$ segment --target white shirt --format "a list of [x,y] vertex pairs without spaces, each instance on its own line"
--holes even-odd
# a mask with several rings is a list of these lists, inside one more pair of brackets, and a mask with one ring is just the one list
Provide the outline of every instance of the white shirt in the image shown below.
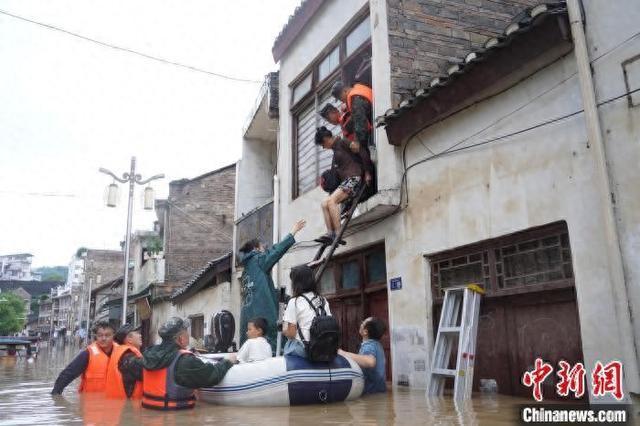
[[[283,316],[283,321],[287,323],[299,326],[305,340],[309,341],[310,337],[310,333],[309,331],[313,320],[316,315],[314,311],[306,300],[302,296],[290,299]],[[317,307],[319,307],[320,301],[320,297],[311,291],[303,294]],[[330,309],[327,300],[323,298],[324,302],[324,309],[327,315],[331,315]],[[298,332],[296,334],[296,339],[301,340]]]
[[263,360],[272,357],[272,347],[264,337],[260,336],[260,337],[248,339],[242,346],[238,352],[237,355],[238,362],[251,362]]

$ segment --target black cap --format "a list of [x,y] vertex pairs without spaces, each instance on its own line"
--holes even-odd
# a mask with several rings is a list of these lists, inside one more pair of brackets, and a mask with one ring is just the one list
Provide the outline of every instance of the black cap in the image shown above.
[[128,334],[134,331],[138,331],[142,327],[134,327],[133,325],[129,324],[124,324],[117,330],[114,336],[114,340],[119,344],[123,344]]
[[337,99],[340,100],[340,96],[344,88],[344,85],[342,81],[338,80],[333,85],[331,91],[332,96]]
[[171,339],[178,335],[181,331],[189,329],[190,323],[188,319],[183,319],[179,317],[173,317],[168,320],[159,328],[158,333],[161,338],[166,340]]

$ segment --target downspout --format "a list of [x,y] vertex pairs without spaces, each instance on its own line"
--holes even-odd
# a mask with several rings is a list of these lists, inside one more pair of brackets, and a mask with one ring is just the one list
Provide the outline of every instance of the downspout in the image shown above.
[[[606,154],[598,111],[591,66],[583,24],[584,19],[582,5],[579,0],[567,0],[567,5],[576,59],[588,138],[588,148],[592,149],[593,155],[595,161],[596,183],[600,191],[603,202],[603,225],[607,240],[608,263],[610,267],[610,276],[617,318],[619,339],[623,346],[621,353],[626,361],[624,367],[627,384],[626,388],[628,396],[629,389],[638,389],[639,385],[638,380],[638,352],[635,341],[632,336],[630,345],[625,343],[633,333],[632,318],[628,292],[626,283],[618,229],[615,214],[611,175],[608,169]],[[604,362],[609,360],[600,360]]]
[[[280,208],[280,183],[278,175],[274,173],[273,180],[273,242],[275,243],[279,241],[280,237],[279,226],[280,228],[280,219],[279,215],[280,211],[279,206]],[[278,284],[279,275],[280,269],[280,262],[277,262],[274,269],[273,268],[272,277],[274,283]]]

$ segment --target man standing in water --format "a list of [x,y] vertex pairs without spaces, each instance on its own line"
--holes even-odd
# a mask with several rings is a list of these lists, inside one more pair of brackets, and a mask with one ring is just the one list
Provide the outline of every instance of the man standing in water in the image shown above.
[[133,363],[141,363],[143,370],[142,393],[142,407],[160,410],[172,410],[195,408],[195,399],[194,389],[204,387],[210,387],[219,383],[236,361],[235,355],[230,355],[228,359],[215,364],[205,363],[186,349],[189,343],[188,321],[177,317],[173,317],[160,327],[158,333],[162,339],[161,343],[150,348],[144,352],[142,359],[134,359]]
[[77,355],[71,362],[59,375],[55,383],[51,395],[60,395],[69,384],[78,377],[82,375],[81,383],[79,388],[79,392],[104,392],[106,387],[106,380],[108,365],[113,348],[118,345],[113,342],[114,334],[114,329],[107,321],[100,321],[94,327],[93,332],[95,337],[95,341]]
[[[267,322],[268,326],[265,337],[269,342],[274,352],[277,338],[278,304],[278,294],[271,276],[271,269],[284,255],[295,242],[294,236],[305,226],[305,220],[299,220],[293,226],[290,233],[280,242],[275,244],[267,250],[264,244],[257,238],[247,242],[239,249],[244,255],[241,261],[244,268],[241,279],[242,308],[240,319],[240,331],[246,330],[249,320],[258,317],[264,318]],[[240,336],[240,345],[242,346],[248,337],[241,331]]]

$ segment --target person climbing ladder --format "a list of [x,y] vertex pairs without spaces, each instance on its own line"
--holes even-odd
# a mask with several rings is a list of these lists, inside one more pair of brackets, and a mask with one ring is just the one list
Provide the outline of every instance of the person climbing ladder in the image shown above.
[[350,201],[358,192],[364,180],[367,185],[371,185],[373,166],[367,149],[361,145],[356,157],[351,151],[348,141],[340,137],[334,137],[326,127],[322,126],[316,130],[315,143],[325,149],[333,150],[332,168],[336,174],[340,183],[336,189],[321,203],[322,212],[327,230],[327,233],[314,240],[324,245],[329,245],[333,243],[341,226],[340,207],[341,203]]

